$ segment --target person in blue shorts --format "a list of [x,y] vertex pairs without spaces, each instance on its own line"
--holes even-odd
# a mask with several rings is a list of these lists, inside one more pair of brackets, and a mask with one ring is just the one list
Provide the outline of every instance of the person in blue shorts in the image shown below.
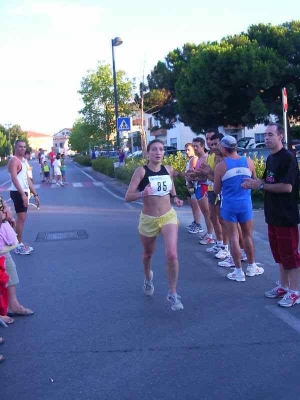
[[253,228],[253,216],[251,195],[251,191],[243,189],[242,184],[246,178],[256,178],[255,168],[252,159],[237,155],[237,140],[232,136],[226,135],[221,140],[219,145],[221,151],[225,158],[216,167],[214,177],[214,191],[217,195],[221,193],[222,197],[220,210],[220,214],[224,221],[229,237],[230,249],[235,265],[234,270],[226,276],[228,279],[240,282],[245,281],[245,275],[241,266],[241,251],[239,243],[238,223],[241,227],[244,241],[244,247],[248,261],[248,266],[246,271],[246,275],[252,277],[263,273],[264,269],[258,266],[254,261]]

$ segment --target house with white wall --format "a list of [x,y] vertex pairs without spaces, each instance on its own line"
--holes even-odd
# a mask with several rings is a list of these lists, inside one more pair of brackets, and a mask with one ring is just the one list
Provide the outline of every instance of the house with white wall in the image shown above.
[[[184,149],[185,144],[192,141],[195,137],[199,136],[204,138],[204,134],[197,135],[187,126],[186,126],[181,122],[177,121],[172,129],[164,129],[160,127],[159,123],[152,114],[144,114],[144,128],[145,130],[147,143],[156,138],[161,140],[168,146],[173,146],[180,150]],[[232,135],[238,140],[244,137],[252,137],[255,141],[256,144],[264,141],[265,124],[258,124],[251,128],[240,126],[226,126],[228,127],[220,126],[218,128],[219,132],[225,135]],[[133,117],[132,123],[133,126],[132,131],[128,136],[129,140],[136,132],[141,130],[141,115]]]
[[55,148],[55,152],[58,153],[63,154],[67,154],[68,151],[70,146],[69,145],[69,138],[72,132],[72,128],[65,128],[53,135],[53,147]]

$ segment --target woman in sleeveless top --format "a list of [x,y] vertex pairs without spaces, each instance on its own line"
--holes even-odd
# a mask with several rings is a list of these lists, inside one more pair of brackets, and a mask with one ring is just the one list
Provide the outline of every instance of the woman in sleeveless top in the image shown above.
[[173,311],[184,309],[176,290],[178,275],[178,253],[177,249],[178,233],[178,221],[176,213],[171,204],[171,197],[176,206],[182,206],[184,202],[177,197],[173,180],[174,171],[172,167],[162,165],[164,154],[164,144],[161,140],[155,139],[148,144],[147,149],[147,154],[148,164],[142,167],[138,167],[135,171],[133,175],[125,197],[126,202],[135,201],[142,198],[143,204],[143,208],[140,217],[138,229],[143,247],[143,261],[145,278],[143,287],[145,295],[152,296],[154,292],[153,277],[153,272],[151,268],[153,254],[155,249],[156,238],[161,233],[164,241],[166,260],[166,268],[169,286],[169,291],[166,299],[171,303],[171,308]]

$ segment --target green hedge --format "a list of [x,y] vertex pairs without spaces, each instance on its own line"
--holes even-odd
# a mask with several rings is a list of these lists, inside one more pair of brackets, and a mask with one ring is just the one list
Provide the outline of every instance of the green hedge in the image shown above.
[[0,166],[6,166],[8,163],[9,159],[5,159],[7,160],[1,160],[0,162]]
[[[106,175],[116,178],[124,183],[129,184],[133,173],[138,166],[142,166],[146,164],[146,159],[134,159],[126,160],[125,166],[114,169],[114,163],[116,160],[108,158],[99,158],[92,161],[93,169]],[[172,166],[175,171],[184,173],[187,159],[180,151],[176,155],[172,155],[164,158],[163,164]],[[184,200],[186,199],[186,191],[185,180],[182,178],[175,178],[174,181],[176,191],[179,197]],[[255,158],[254,163],[258,179],[262,177],[265,168],[265,164],[263,158],[259,159]],[[261,207],[263,202],[263,191],[252,191],[252,199],[255,207]]]
[[116,161],[110,158],[103,158],[101,157],[93,160],[92,161],[92,166],[94,170],[109,176],[112,177],[114,177],[115,176],[114,171],[114,162]]
[[90,156],[86,155],[87,156],[79,156],[77,155],[73,157],[73,160],[78,163],[84,166],[92,166],[92,162],[91,161]]

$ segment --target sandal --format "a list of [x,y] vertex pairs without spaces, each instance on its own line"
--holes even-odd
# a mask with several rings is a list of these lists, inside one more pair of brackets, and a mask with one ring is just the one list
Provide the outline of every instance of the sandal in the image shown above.
[[8,316],[0,316],[0,320],[1,318],[3,322],[7,324],[12,324],[14,321],[14,319]]
[[5,360],[4,356],[2,355],[0,355],[0,363],[4,362]]
[[34,313],[31,309],[25,308],[22,305],[18,310],[12,311],[14,310],[8,310],[7,315],[11,317],[14,316],[30,316],[34,314]]

